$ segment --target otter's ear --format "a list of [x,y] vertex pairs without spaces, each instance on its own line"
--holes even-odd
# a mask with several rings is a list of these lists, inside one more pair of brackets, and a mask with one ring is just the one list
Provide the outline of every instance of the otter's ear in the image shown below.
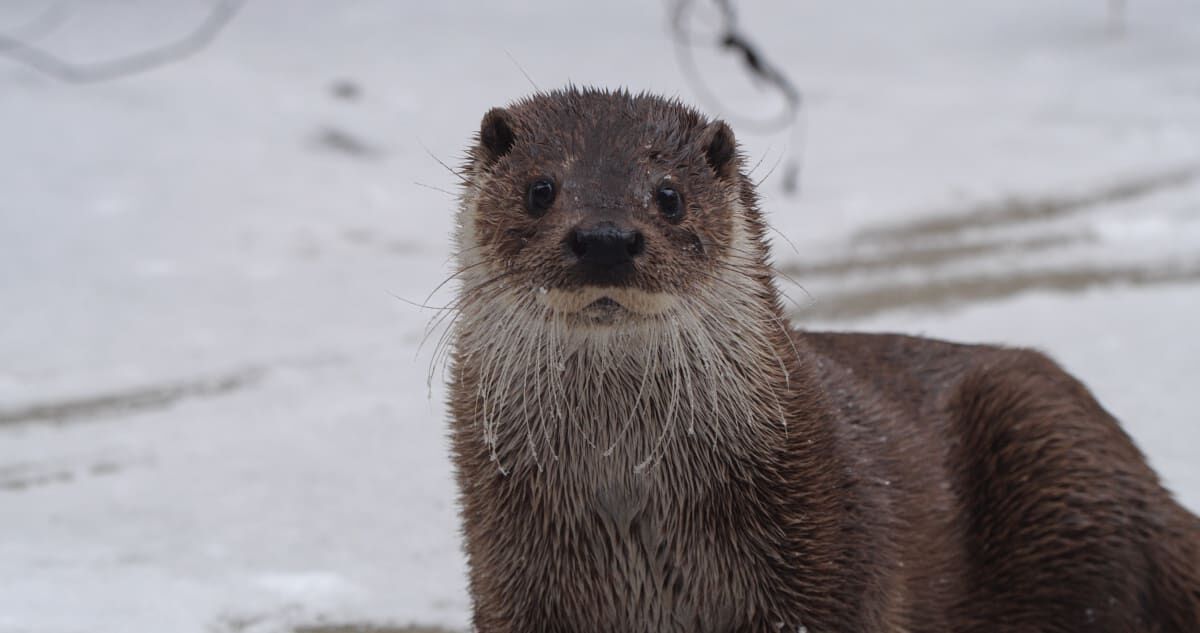
[[718,120],[709,124],[703,131],[701,137],[701,143],[708,165],[712,168],[719,178],[730,178],[736,175],[737,170],[736,151],[736,142],[731,128],[723,121]]
[[479,140],[485,162],[490,164],[498,160],[510,151],[515,141],[512,123],[512,118],[509,112],[503,108],[493,108],[485,114],[481,123]]

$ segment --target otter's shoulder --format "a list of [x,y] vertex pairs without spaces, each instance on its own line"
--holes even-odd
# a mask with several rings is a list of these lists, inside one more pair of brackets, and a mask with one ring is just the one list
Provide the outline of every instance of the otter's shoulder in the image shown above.
[[1070,437],[1072,446],[1090,443],[1110,451],[1118,447],[1130,449],[1123,457],[1136,464],[1140,456],[1118,424],[1083,383],[1043,352],[1026,348],[966,344],[895,334],[796,332],[795,337],[814,353],[819,376],[834,395],[847,392],[842,385],[855,384],[850,397],[880,400],[923,420],[941,419],[949,423],[944,432],[974,437],[993,432],[1016,433],[1031,442],[1044,441],[1048,437]]
[[849,375],[881,394],[909,401],[918,400],[927,406],[978,381],[1015,375],[1038,376],[1065,386],[1080,387],[1079,383],[1047,355],[1034,349],[984,344],[960,343],[937,339],[889,333],[831,332],[795,331],[793,338],[816,355],[820,375],[829,380],[843,380]]
[[793,338],[815,354],[824,373],[838,373],[845,370],[864,381],[879,386],[911,391],[919,382],[931,387],[980,365],[997,355],[1023,351],[988,345],[964,344],[935,339],[890,333],[832,332],[794,331]]
[[823,331],[804,331],[798,330],[793,332],[793,337],[806,343],[814,352],[838,361],[853,365],[931,364],[941,362],[962,362],[970,358],[1012,349],[982,344],[967,344],[903,334]]

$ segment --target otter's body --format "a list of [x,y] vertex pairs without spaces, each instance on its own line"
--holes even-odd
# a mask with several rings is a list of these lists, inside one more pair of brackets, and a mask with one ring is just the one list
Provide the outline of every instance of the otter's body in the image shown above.
[[646,96],[572,90],[541,95],[487,115],[469,164],[458,237],[461,291],[453,339],[452,438],[460,488],[476,628],[480,633],[1035,632],[1183,632],[1200,630],[1200,522],[1175,503],[1119,426],[1079,383],[1038,353],[895,336],[795,332],[786,322],[773,283],[761,218],[727,125],[706,120],[680,104]]

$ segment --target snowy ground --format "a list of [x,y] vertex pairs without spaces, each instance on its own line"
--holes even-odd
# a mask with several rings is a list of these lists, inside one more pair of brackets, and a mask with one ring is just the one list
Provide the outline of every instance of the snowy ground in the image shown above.
[[[343,625],[464,627],[468,616],[439,381],[426,388],[429,348],[417,352],[429,314],[396,298],[420,301],[446,276],[452,198],[432,188],[454,189],[455,181],[425,150],[454,164],[483,112],[532,89],[506,52],[543,88],[573,81],[696,97],[675,64],[662,5],[640,2],[405,3],[253,0],[219,40],[201,55],[147,74],[95,85],[65,85],[0,58],[0,613],[0,633],[337,631]],[[884,330],[1038,346],[1083,377],[1127,426],[1182,501],[1200,511],[1199,409],[1200,199],[1200,5],[1174,0],[1132,3],[1123,35],[1110,33],[1104,1],[877,2],[744,4],[742,24],[806,94],[802,195],[785,197],[774,175],[762,186],[773,224],[795,245],[777,239],[778,266],[805,288],[783,282],[806,326]],[[149,46],[183,32],[204,15],[205,3],[72,2],[70,16],[43,44],[70,59],[94,60]],[[789,139],[740,133],[746,149],[768,172]],[[0,32],[33,18],[45,2],[25,0],[0,4]],[[727,94],[746,93],[737,66],[724,62],[712,68],[711,83]],[[357,99],[335,96],[339,81],[360,87]]]

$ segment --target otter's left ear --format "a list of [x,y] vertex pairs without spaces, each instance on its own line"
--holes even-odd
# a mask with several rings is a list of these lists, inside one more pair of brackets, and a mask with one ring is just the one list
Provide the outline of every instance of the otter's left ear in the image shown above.
[[701,135],[701,146],[704,151],[707,162],[719,178],[726,179],[734,177],[737,173],[736,144],[733,132],[724,121],[716,120],[709,124],[703,131]]

